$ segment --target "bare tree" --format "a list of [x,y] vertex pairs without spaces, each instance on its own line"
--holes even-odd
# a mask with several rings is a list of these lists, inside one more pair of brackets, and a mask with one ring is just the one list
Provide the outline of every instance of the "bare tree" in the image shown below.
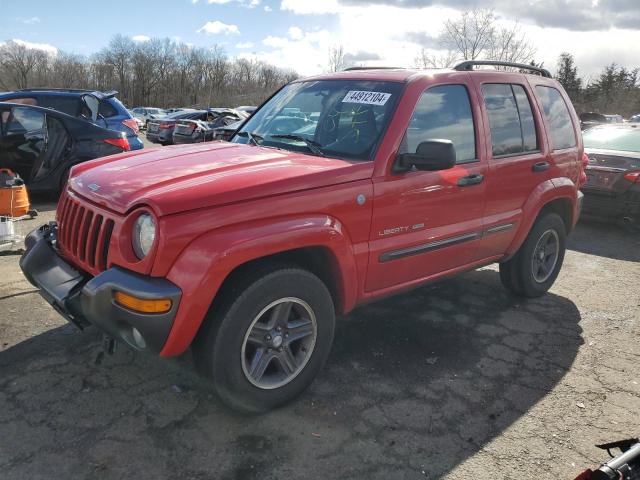
[[328,67],[328,72],[336,72],[344,70],[346,66],[345,55],[344,49],[343,45],[335,45],[329,48]]
[[0,66],[2,69],[2,77],[0,77],[0,81],[5,89],[9,84],[13,84],[19,89],[28,87],[30,76],[38,64],[38,60],[42,61],[46,55],[42,51],[34,49],[28,48],[24,45],[19,44],[13,41],[8,41],[2,48],[0,52]]
[[443,31],[440,36],[440,44],[445,51],[444,54],[430,54],[423,48],[415,61],[416,66],[423,68],[433,68],[450,67],[456,59],[465,60],[493,60],[520,63],[530,63],[534,58],[536,50],[521,29],[517,22],[510,27],[500,26],[496,17],[492,10],[482,9],[476,9],[463,12],[458,18],[450,19],[445,22]]

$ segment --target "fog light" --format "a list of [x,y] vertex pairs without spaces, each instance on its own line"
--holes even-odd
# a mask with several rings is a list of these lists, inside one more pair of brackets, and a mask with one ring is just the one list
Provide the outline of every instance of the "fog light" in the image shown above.
[[132,335],[133,339],[136,344],[140,349],[144,349],[146,347],[146,343],[140,332],[135,328],[132,328]]
[[171,309],[172,303],[170,299],[162,299],[150,300],[142,299],[120,292],[115,292],[114,297],[115,301],[120,305],[131,310],[142,313],[166,313]]

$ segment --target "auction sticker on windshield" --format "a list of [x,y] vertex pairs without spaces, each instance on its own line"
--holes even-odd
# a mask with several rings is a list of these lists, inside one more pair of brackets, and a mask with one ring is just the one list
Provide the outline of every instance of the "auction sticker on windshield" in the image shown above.
[[388,100],[392,95],[388,93],[368,91],[349,91],[346,95],[342,101],[342,103],[354,103],[376,105],[385,105]]

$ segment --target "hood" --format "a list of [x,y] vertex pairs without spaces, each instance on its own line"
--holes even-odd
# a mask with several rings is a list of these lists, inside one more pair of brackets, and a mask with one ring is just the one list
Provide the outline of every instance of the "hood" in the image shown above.
[[160,216],[198,208],[209,207],[364,179],[372,176],[374,162],[354,162],[314,156],[283,150],[222,142],[211,143],[168,147],[135,152],[107,157],[78,165],[73,170],[70,186],[73,191],[93,202],[118,213],[125,213],[132,208],[144,204],[149,205]]

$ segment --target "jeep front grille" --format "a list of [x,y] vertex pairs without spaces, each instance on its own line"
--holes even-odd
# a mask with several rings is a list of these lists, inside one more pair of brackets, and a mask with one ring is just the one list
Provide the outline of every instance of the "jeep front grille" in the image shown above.
[[64,194],[58,207],[58,246],[66,256],[70,258],[76,265],[92,274],[96,274],[106,269],[109,245],[114,225],[114,220],[86,204],[72,197],[68,194]]

